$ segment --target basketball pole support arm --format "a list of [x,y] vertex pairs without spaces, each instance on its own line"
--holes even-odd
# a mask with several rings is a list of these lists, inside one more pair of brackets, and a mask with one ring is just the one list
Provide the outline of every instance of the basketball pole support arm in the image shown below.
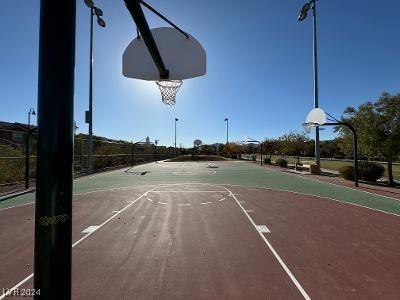
[[258,143],[260,146],[260,154],[261,166],[263,165],[263,161],[262,154],[263,153],[262,144],[260,141],[256,140],[249,140],[251,141],[246,141],[246,143]]
[[343,126],[347,127],[352,133],[353,135],[353,149],[354,167],[354,174],[355,186],[358,187],[358,150],[357,137],[357,133],[354,127],[351,125],[347,123],[341,122],[332,122],[330,123],[326,123],[322,125],[325,126]]
[[125,4],[133,19],[137,27],[156,66],[160,74],[160,79],[169,79],[169,71],[166,67],[163,61],[158,48],[155,41],[148,24],[140,4],[142,4],[152,12],[165,21],[181,33],[187,38],[189,38],[188,34],[183,31],[165,17],[158,12],[152,7],[143,1],[139,0],[124,0]]

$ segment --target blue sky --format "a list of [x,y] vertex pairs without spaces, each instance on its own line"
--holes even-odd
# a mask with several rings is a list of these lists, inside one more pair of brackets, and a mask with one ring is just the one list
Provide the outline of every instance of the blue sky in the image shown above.
[[[225,142],[225,116],[230,119],[230,140],[242,140],[245,135],[255,138],[277,137],[286,132],[303,130],[301,125],[313,104],[312,41],[312,18],[300,24],[296,19],[304,0],[266,1],[222,1],[152,0],[148,2],[201,42],[207,51],[207,76],[185,81],[177,96],[177,103],[173,108],[163,105],[155,84],[124,78],[121,73],[121,55],[131,39],[135,37],[135,26],[122,1],[96,0],[95,4],[103,9],[108,28],[95,27],[94,90],[94,132],[98,135],[129,140],[139,140],[146,136],[160,140],[160,144],[172,146],[174,135],[174,116],[178,117],[178,145],[191,146],[194,139],[200,138],[204,143]],[[359,0],[337,1],[319,0],[318,7],[320,78],[320,107],[339,117],[347,106],[375,99],[384,91],[399,92],[400,48],[400,2],[396,0]],[[26,122],[28,109],[37,104],[37,71],[39,12],[39,0],[2,0],[2,16],[0,20],[0,31],[2,42],[0,49],[0,120],[15,122]],[[84,116],[88,100],[89,12],[82,0],[77,2],[77,23],[75,101],[75,119],[81,132],[87,132]],[[163,22],[144,10],[152,27],[165,26]],[[332,137],[331,130],[324,130],[321,137],[326,140]]]

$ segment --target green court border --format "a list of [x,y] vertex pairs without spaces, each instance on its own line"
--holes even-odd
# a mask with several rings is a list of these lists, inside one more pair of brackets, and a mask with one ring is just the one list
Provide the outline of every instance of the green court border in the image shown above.
[[[341,186],[294,174],[257,166],[247,162],[239,161],[231,162],[187,162],[175,163],[169,162],[144,164],[134,167],[134,173],[125,173],[125,169],[114,170],[90,176],[77,178],[74,182],[74,195],[91,192],[120,188],[133,188],[147,185],[189,183],[202,183],[218,185],[228,185],[257,188],[261,188],[302,194],[355,205],[394,215],[400,217],[400,200],[348,187]],[[30,193],[0,202],[0,210],[10,207],[29,204],[34,201],[35,193]],[[211,164],[219,167],[211,169],[217,173],[212,175],[183,176],[173,175],[174,172],[183,172],[200,168],[199,170],[211,170],[206,167]],[[137,174],[143,171],[148,172],[143,176]]]

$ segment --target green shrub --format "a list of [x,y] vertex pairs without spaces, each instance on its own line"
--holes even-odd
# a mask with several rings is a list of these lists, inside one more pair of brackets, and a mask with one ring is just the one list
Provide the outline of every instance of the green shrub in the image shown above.
[[280,158],[278,158],[275,163],[278,166],[284,168],[286,168],[288,164],[287,160]]
[[264,158],[264,163],[267,164],[271,164],[271,159],[269,158]]
[[385,170],[383,166],[380,164],[372,162],[364,161],[360,161],[358,165],[359,172],[359,176],[361,180],[369,181],[371,182],[375,182],[384,175]]
[[348,165],[341,167],[339,170],[339,176],[344,179],[354,181],[354,167],[349,165]]
[[256,161],[256,155],[254,154],[251,155],[251,160],[254,161]]

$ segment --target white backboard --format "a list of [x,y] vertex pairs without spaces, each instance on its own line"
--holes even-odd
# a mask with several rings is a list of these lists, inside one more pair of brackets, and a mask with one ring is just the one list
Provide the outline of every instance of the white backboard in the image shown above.
[[[204,49],[200,43],[190,34],[188,39],[181,33],[174,28],[166,27],[159,27],[151,30],[155,41],[161,56],[166,67],[169,71],[169,80],[179,80],[203,76],[206,72],[206,54]],[[127,47],[123,54],[122,72],[125,77],[153,81],[160,79],[158,70],[143,40],[135,38]]]
[[309,113],[306,119],[305,124],[308,125],[314,124],[315,125],[322,125],[326,123],[327,121],[326,117],[326,113],[322,109],[318,108],[313,108]]

